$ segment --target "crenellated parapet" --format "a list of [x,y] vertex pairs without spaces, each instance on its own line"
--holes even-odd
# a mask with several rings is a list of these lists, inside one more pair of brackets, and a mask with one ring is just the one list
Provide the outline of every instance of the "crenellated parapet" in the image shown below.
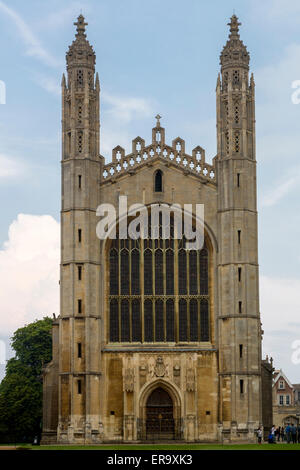
[[152,144],[145,146],[145,140],[140,137],[136,137],[132,142],[132,152],[126,155],[124,149],[120,146],[115,147],[112,152],[112,161],[104,166],[102,176],[102,183],[111,182],[127,173],[131,174],[142,167],[150,164],[158,159],[162,161],[168,166],[172,166],[184,171],[185,174],[189,173],[197,176],[201,179],[212,183],[216,183],[216,173],[214,165],[208,164],[205,160],[205,150],[199,146],[195,147],[192,151],[192,155],[187,154],[185,150],[185,141],[179,137],[175,138],[170,145],[165,144],[165,129],[160,126],[159,118],[156,116],[157,124],[152,130]]

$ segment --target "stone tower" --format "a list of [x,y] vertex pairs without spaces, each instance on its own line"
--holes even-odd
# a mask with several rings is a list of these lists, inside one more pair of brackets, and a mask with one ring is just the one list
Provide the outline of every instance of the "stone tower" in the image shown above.
[[84,18],[81,14],[75,24],[77,29],[76,37],[66,54],[67,66],[67,81],[64,75],[62,81],[62,197],[61,220],[61,264],[60,287],[61,298],[60,303],[61,313],[55,327],[59,351],[57,384],[59,400],[57,406],[58,420],[57,439],[60,440],[61,429],[67,429],[69,441],[73,441],[73,428],[83,427],[86,437],[89,437],[91,428],[98,429],[100,421],[93,423],[93,416],[99,417],[99,402],[95,403],[92,396],[99,395],[100,355],[94,353],[96,345],[100,344],[99,281],[100,251],[95,248],[99,242],[96,236],[96,222],[95,213],[100,198],[99,177],[101,173],[102,160],[99,156],[99,98],[100,90],[98,74],[95,78],[95,54],[92,47],[86,39]]
[[237,17],[233,15],[230,22],[230,36],[220,56],[221,72],[217,82],[217,155],[216,164],[218,179],[218,232],[220,255],[218,265],[218,270],[220,303],[218,323],[219,329],[219,369],[221,397],[220,401],[222,425],[234,435],[238,423],[242,423],[250,432],[260,419],[261,413],[260,395],[261,391],[261,337],[258,286],[258,256],[257,233],[255,134],[255,107],[254,80],[252,74],[249,84],[249,54],[239,36],[239,25]]
[[[255,136],[254,80],[249,78],[249,55],[239,36],[237,17],[233,15],[230,22],[230,36],[221,54],[221,74],[217,82],[217,154],[210,165],[206,162],[204,149],[197,145],[190,156],[185,149],[185,141],[177,136],[169,146],[158,114],[149,145],[139,136],[132,140],[132,150],[128,155],[120,145],[112,149],[112,160],[106,163],[99,153],[99,80],[95,73],[95,53],[86,38],[84,18],[80,15],[76,23],[77,35],[67,54],[67,78],[62,80],[62,175],[61,248],[61,313],[53,323],[53,361],[44,369],[44,403],[43,442],[77,443],[126,442],[168,439],[195,441],[254,441],[254,430],[261,424],[261,328],[259,310],[258,282]],[[116,207],[120,196],[127,196],[128,207],[141,202],[150,215],[151,204],[203,204],[205,208],[204,247],[187,251],[185,238],[125,240],[119,235],[119,221],[116,227],[117,239],[98,240],[96,233],[98,204],[108,203]]]

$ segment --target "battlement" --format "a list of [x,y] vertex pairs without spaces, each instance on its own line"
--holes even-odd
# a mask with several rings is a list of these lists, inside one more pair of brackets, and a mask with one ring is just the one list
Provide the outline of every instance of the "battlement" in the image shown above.
[[216,172],[214,166],[205,162],[205,151],[202,147],[198,146],[193,149],[192,155],[188,155],[185,151],[185,141],[179,137],[174,139],[171,146],[165,144],[165,129],[160,126],[160,117],[156,116],[157,124],[152,130],[152,143],[145,147],[145,140],[138,136],[132,142],[132,152],[125,156],[125,150],[120,146],[115,147],[112,152],[112,161],[104,166],[102,176],[102,183],[111,182],[116,178],[125,174],[135,172],[136,169],[150,164],[155,160],[160,159],[168,166],[172,166],[184,170],[185,174],[190,173],[197,176],[201,179],[212,183],[216,183]]

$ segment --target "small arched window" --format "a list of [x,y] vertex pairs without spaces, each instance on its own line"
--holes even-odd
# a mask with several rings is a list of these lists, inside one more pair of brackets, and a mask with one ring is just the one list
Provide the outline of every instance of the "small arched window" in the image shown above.
[[162,182],[163,178],[162,176],[162,172],[161,170],[157,170],[155,174],[155,185],[154,183],[155,188],[155,192],[162,192],[163,190],[163,186]]

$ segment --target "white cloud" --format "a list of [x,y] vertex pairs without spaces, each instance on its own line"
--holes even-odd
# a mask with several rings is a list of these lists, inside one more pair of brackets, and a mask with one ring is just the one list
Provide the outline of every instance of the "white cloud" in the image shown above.
[[124,97],[109,94],[105,92],[102,92],[101,95],[103,102],[107,104],[108,108],[106,109],[106,113],[116,120],[122,121],[124,123],[128,123],[134,119],[149,117],[153,112],[153,106],[150,100],[142,98],[132,97]]
[[[63,27],[63,26],[72,24],[72,21],[75,22],[75,18],[77,18],[81,11],[83,6],[81,2],[75,1],[73,0],[71,5],[65,8],[60,9],[53,12],[50,12],[38,21],[37,28],[41,29],[42,31],[49,30],[53,31]],[[91,8],[85,3],[84,6],[83,13],[86,17],[86,15],[91,12]]]
[[285,28],[290,24],[294,25],[300,23],[300,5],[299,0],[265,0],[262,2],[261,0],[257,0],[252,2],[252,13],[256,22],[261,21],[265,24],[271,22],[280,24],[280,28],[284,27]]
[[296,80],[300,80],[300,44],[291,44],[285,48],[280,59],[259,69],[255,73],[257,104],[256,108],[257,130],[257,152],[258,160],[270,164],[270,161],[278,163],[281,161],[280,173],[289,166],[293,160],[298,162],[298,151],[300,144],[300,138],[298,124],[300,117],[300,105],[292,104],[292,96],[295,91],[292,87],[292,83]]
[[0,327],[1,335],[9,335],[18,328],[25,324],[47,315],[52,315],[53,312],[59,313],[59,283],[60,231],[59,224],[54,218],[48,215],[39,216],[26,214],[19,214],[17,218],[9,227],[8,239],[0,253],[1,314],[0,319]]
[[112,149],[118,145],[120,145],[125,148],[126,152],[131,152],[131,140],[137,136],[130,134],[130,126],[133,125],[140,124],[142,120],[146,120],[151,116],[155,116],[155,104],[152,100],[145,98],[125,96],[113,95],[105,92],[101,92],[101,100],[103,104],[101,112],[101,120],[102,124],[101,129],[101,154],[107,157],[106,162],[110,161]]
[[27,24],[16,11],[9,7],[2,1],[0,1],[0,9],[12,20],[24,42],[24,44],[26,47],[26,55],[34,57],[40,60],[46,64],[55,67],[61,64],[42,46],[42,45],[38,39]]
[[300,338],[300,279],[287,279],[273,278],[261,275],[260,278],[260,297],[261,311],[264,334],[263,349],[264,353],[273,356],[274,360],[274,366],[281,368],[285,371],[292,382],[299,382],[300,373],[299,366],[294,365],[291,359],[293,351],[292,347],[293,341]]
[[299,188],[300,180],[300,167],[293,169],[292,176],[285,175],[283,174],[280,181],[276,182],[272,185],[272,189],[267,191],[261,198],[261,207],[270,207],[275,205],[293,190]]
[[60,96],[61,94],[61,88],[58,80],[54,78],[47,76],[39,74],[35,77],[35,81],[38,85],[51,94],[52,94],[56,96]]
[[6,179],[10,179],[18,177],[24,173],[24,166],[21,162],[16,160],[15,158],[2,154],[0,154],[0,180]]

